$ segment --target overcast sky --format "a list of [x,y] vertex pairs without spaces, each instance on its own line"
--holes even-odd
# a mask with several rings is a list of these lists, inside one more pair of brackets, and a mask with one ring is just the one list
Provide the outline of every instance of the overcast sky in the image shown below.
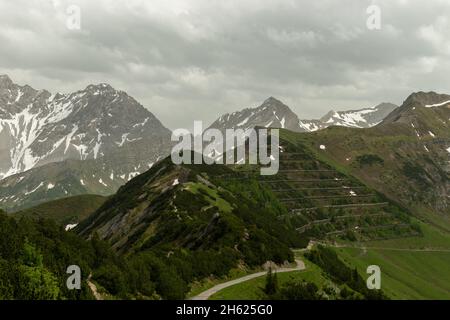
[[[286,103],[302,118],[318,118],[331,109],[339,110],[372,106],[381,102],[401,103],[412,91],[436,91],[450,93],[450,0],[393,0],[375,1],[353,0],[217,0],[180,0],[116,1],[0,0],[0,73],[7,73],[15,82],[54,92],[69,92],[84,88],[89,84],[106,82],[118,89],[125,90],[155,114],[169,128],[190,127],[194,120],[212,121],[223,113],[260,105],[268,96],[274,96]],[[369,30],[365,24],[369,16],[365,10],[373,3],[381,8],[381,30]],[[69,5],[78,5],[81,10],[81,30],[71,30],[66,27],[68,15],[66,11]]]

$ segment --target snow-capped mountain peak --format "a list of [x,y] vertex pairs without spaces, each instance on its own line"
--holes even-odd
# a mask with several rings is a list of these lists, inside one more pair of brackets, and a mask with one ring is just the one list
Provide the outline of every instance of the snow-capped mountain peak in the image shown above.
[[371,108],[366,108],[358,110],[340,111],[331,111],[319,120],[299,120],[298,116],[286,105],[274,98],[270,97],[264,101],[262,105],[256,108],[249,108],[223,115],[214,122],[210,127],[222,130],[229,129],[249,129],[258,126],[262,127],[283,128],[299,132],[311,132],[323,129],[332,126],[341,126],[359,128],[367,128],[378,124],[390,113],[398,106],[388,103],[383,103]]
[[125,92],[116,90],[107,84],[90,85],[83,90],[66,94],[53,94],[44,90],[36,90],[28,86],[21,86],[14,84],[8,76],[0,76],[0,179],[18,173],[49,163],[72,159],[84,160],[89,159],[94,159],[117,152],[121,148],[128,148],[132,145],[142,145],[149,157],[146,162],[152,161],[161,155],[161,144],[170,142],[170,131],[164,127],[154,115],[129,96]]
[[391,104],[387,103],[383,103],[371,108],[366,108],[358,110],[342,111],[341,112],[331,111],[320,120],[329,125],[336,125],[341,126],[361,128],[365,128],[374,126],[382,121],[388,114],[394,110],[398,106]]
[[245,130],[253,128],[257,126],[263,127],[284,128],[295,131],[303,131],[299,125],[299,120],[297,116],[289,107],[273,97],[268,97],[259,107],[253,108],[247,108],[240,111],[225,114],[218,118],[209,128],[215,128],[220,130],[233,129],[243,129]]

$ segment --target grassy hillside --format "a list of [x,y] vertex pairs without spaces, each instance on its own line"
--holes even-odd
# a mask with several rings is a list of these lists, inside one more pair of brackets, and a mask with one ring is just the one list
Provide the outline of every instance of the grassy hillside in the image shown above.
[[392,239],[388,239],[372,241],[368,241],[359,245],[363,245],[367,247],[382,248],[410,249],[425,249],[450,250],[450,233],[434,226],[426,223],[421,222],[420,225],[422,232],[422,236],[418,237],[412,237]]
[[[135,178],[119,189],[116,195],[110,198],[93,214],[79,224],[75,231],[87,239],[91,239],[96,235],[110,244],[119,255],[127,256],[132,263],[144,264],[148,260],[160,259],[157,269],[171,271],[166,277],[158,276],[159,270],[155,275],[163,288],[155,289],[165,297],[183,298],[189,290],[190,284],[211,276],[224,277],[237,268],[255,268],[269,260],[281,263],[293,260],[293,254],[289,247],[298,247],[306,244],[293,227],[286,225],[276,217],[284,211],[270,200],[275,196],[266,188],[253,179],[249,179],[240,184],[240,191],[236,184],[223,181],[220,176],[234,173],[228,167],[220,166],[174,165],[168,157],[147,172]],[[167,276],[172,279],[168,284]]]
[[339,257],[353,267],[357,267],[360,272],[364,273],[368,265],[378,265],[381,270],[381,274],[382,288],[388,296],[394,299],[450,299],[450,274],[447,269],[450,264],[450,249],[448,252],[418,251],[404,251],[389,249],[378,249],[340,248],[336,248]]
[[[450,263],[450,252],[424,252],[402,251],[387,249],[334,248],[341,260],[345,262],[351,269],[356,268],[365,280],[367,265],[380,265],[381,273],[381,288],[389,299],[450,299],[450,275],[447,268]],[[249,299],[256,300],[267,299],[264,290],[266,280],[264,276],[223,289],[209,299],[216,300],[242,300]],[[337,287],[337,285],[327,273],[327,271],[305,259],[307,270],[285,273],[281,273],[277,275],[280,287],[291,282],[306,281],[316,284],[319,289],[323,290],[327,287]]]
[[440,220],[445,220],[444,224],[449,226],[450,206],[448,190],[450,190],[450,157],[447,149],[450,145],[450,108],[446,106],[431,108],[426,108],[412,97],[393,115],[380,125],[370,129],[357,129],[338,127],[333,127],[311,134],[296,134],[289,132],[283,132],[284,136],[292,142],[305,147],[311,154],[329,164],[355,177],[393,201],[398,203],[407,208],[416,215],[437,226],[441,225]]
[[[264,291],[266,281],[266,277],[262,276],[224,289],[210,297],[210,300],[257,300],[266,299],[267,297]],[[305,261],[306,269],[307,270],[282,273],[277,274],[278,282],[280,286],[293,281],[300,281],[302,280],[315,283],[318,287],[323,288],[329,285],[333,285],[332,281],[327,277],[317,265],[305,259],[302,260]]]
[[42,218],[52,219],[59,224],[65,225],[70,224],[75,224],[86,218],[95,211],[106,201],[107,197],[96,195],[81,195],[79,196],[70,197],[44,203],[34,207],[11,214],[13,216],[19,219],[23,217]]

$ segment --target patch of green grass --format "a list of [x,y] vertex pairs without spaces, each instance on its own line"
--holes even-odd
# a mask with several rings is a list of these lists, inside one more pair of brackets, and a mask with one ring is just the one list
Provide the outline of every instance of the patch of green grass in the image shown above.
[[422,206],[417,208],[417,214],[420,219],[425,221],[434,227],[434,228],[439,230],[445,233],[450,234],[450,216],[436,212],[435,212],[424,206]]
[[365,251],[359,248],[335,248],[336,251],[341,259],[352,267],[356,267],[361,274],[365,274],[366,270],[369,265],[378,265],[381,270],[381,287],[386,294],[393,299],[450,299],[450,274],[447,269],[450,264],[450,253],[446,252],[424,252],[404,251],[384,249],[368,249]]
[[422,231],[423,235],[422,237],[413,237],[394,239],[371,241],[364,243],[365,246],[370,247],[390,248],[409,249],[450,249],[450,234],[440,230],[436,228],[431,225],[424,223],[419,223],[420,227]]
[[225,200],[219,195],[217,190],[207,186],[203,184],[191,182],[186,184],[186,189],[194,194],[202,194],[204,197],[211,205],[216,207],[223,212],[227,212],[230,213],[233,209],[230,203]]
[[[263,290],[266,279],[265,275],[224,289],[211,296],[209,300],[257,300],[264,299],[265,296]],[[279,273],[277,275],[278,282],[280,287],[287,282],[298,280],[303,280],[315,283],[319,288],[327,284],[331,283],[330,280],[323,276],[322,270],[317,266],[311,262],[305,259],[302,259],[306,265],[306,269],[302,271],[298,271]]]
[[193,297],[219,284],[235,279],[242,277],[255,272],[260,272],[262,269],[255,269],[251,270],[235,268],[235,269],[230,270],[228,276],[220,278],[215,277],[211,277],[192,283],[189,293],[187,295],[188,298]]

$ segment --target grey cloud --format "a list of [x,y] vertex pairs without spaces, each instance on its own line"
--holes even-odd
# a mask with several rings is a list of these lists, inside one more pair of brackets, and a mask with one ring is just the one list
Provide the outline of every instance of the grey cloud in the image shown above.
[[[441,0],[428,1],[412,0],[382,0],[374,2],[381,6],[382,30],[371,31],[366,28],[366,9],[373,1],[350,0],[290,1],[233,0],[227,1],[210,0],[96,1],[81,0],[63,1],[0,1],[0,72],[9,73],[14,80],[52,91],[68,91],[80,89],[94,82],[106,82],[128,92],[158,116],[170,127],[190,126],[195,118],[211,122],[222,113],[257,105],[269,96],[275,96],[287,103],[303,118],[320,116],[331,108],[340,109],[371,106],[385,100],[399,104],[412,91],[431,89],[450,92],[446,77],[449,73],[450,40],[447,35],[450,27],[450,2]],[[82,11],[82,30],[72,31],[65,28],[65,10],[69,4],[79,5]]]

